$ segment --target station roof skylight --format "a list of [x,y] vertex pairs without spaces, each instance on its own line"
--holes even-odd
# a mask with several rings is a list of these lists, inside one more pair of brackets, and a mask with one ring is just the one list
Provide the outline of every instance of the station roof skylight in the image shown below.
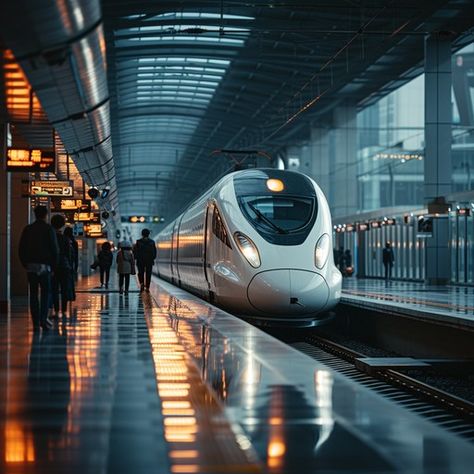
[[[131,174],[136,177],[136,183],[130,182],[130,196],[134,193],[136,185],[147,186],[141,177],[145,174],[152,176],[167,174],[170,162],[176,162],[185,151],[200,122],[199,116],[189,117],[187,112],[191,108],[199,115],[204,116],[238,51],[244,44],[250,33],[248,26],[254,17],[206,12],[181,11],[152,15],[139,13],[122,17],[118,28],[113,29],[115,64],[115,111],[117,118],[119,140],[115,142],[118,181],[122,181],[121,194],[128,194],[124,181],[129,182],[131,168],[136,170]],[[139,160],[148,164],[148,170],[139,173]],[[156,185],[149,194],[156,195]],[[134,169],[132,162],[136,156],[137,163]],[[127,196],[123,195],[122,202],[127,202]],[[152,154],[144,158],[143,154]]]

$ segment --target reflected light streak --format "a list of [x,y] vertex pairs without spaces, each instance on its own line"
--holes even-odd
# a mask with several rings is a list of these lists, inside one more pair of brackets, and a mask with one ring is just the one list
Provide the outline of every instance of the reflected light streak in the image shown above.
[[5,459],[6,463],[22,463],[26,462],[30,463],[35,461],[35,453],[32,434],[25,432],[22,424],[14,420],[7,420],[5,426]]

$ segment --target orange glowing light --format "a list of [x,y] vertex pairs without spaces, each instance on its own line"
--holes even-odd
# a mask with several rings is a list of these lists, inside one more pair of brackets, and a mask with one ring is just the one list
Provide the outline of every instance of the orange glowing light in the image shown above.
[[170,451],[169,456],[171,458],[184,458],[188,459],[192,458],[196,458],[199,456],[199,452],[196,450],[173,450],[175,451]]
[[188,401],[163,401],[162,404],[163,408],[189,408],[191,407],[191,403]]
[[273,192],[280,192],[284,190],[285,188],[284,183],[279,179],[275,179],[271,178],[266,181],[266,185],[269,190]]
[[8,463],[14,463],[35,462],[35,453],[32,435],[25,432],[21,424],[12,420],[7,420],[5,427],[5,461]]
[[197,418],[191,417],[168,417],[164,419],[164,423],[165,427],[169,426],[178,427],[194,426],[197,424],[196,419]]
[[197,473],[201,470],[199,466],[197,465],[185,465],[181,464],[179,465],[175,465],[171,466],[171,472],[176,473]]

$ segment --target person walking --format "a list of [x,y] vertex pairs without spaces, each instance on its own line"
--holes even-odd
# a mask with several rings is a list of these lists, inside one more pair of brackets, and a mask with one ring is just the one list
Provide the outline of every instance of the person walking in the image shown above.
[[63,234],[67,239],[69,239],[72,247],[73,253],[73,266],[74,280],[78,279],[77,278],[79,258],[79,252],[78,243],[74,236],[73,229],[69,226],[64,229]]
[[352,255],[350,249],[346,249],[344,253],[344,263],[345,267],[344,268],[344,272],[345,276],[349,277],[353,275],[354,270],[352,264]]
[[145,291],[149,292],[150,284],[151,282],[152,268],[157,255],[155,242],[149,238],[150,232],[148,229],[142,229],[142,238],[137,241],[134,247],[134,255],[137,262],[138,276],[140,287],[140,291]]
[[116,257],[117,265],[117,271],[119,275],[119,294],[124,294],[122,293],[128,294],[130,281],[130,275],[135,275],[135,266],[134,257],[131,244],[127,241],[124,241],[119,244],[119,250]]
[[[45,331],[52,327],[52,322],[47,318],[51,287],[51,273],[58,263],[59,257],[59,251],[58,244],[54,230],[46,221],[48,211],[46,207],[40,205],[35,207],[34,212],[36,220],[33,224],[27,225],[23,230],[20,238],[19,247],[19,258],[28,275],[30,311],[33,324],[34,331],[38,331],[42,327]],[[37,295],[40,290],[40,297]]]
[[393,265],[394,263],[394,253],[390,242],[386,242],[385,249],[384,247],[382,257],[385,273],[385,280],[388,281],[391,279]]
[[112,265],[113,261],[113,255],[111,249],[111,244],[107,241],[102,244],[101,249],[97,257],[98,264],[100,271],[100,280],[101,288],[106,287],[104,288],[108,289],[109,280],[110,276],[110,269]]
[[58,263],[54,271],[52,290],[54,311],[57,316],[59,313],[59,294],[61,294],[61,311],[63,316],[66,316],[68,303],[75,300],[74,278],[73,267],[73,262],[74,258],[72,245],[69,239],[63,235],[61,231],[65,224],[65,220],[64,216],[60,214],[56,214],[51,219],[51,224],[56,232],[56,236],[59,248],[59,258]]

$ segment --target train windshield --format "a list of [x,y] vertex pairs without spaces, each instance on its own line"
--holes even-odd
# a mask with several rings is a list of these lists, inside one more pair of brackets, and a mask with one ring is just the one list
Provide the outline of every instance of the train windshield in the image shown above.
[[299,173],[277,170],[256,169],[241,172],[234,177],[234,186],[237,199],[242,213],[256,231],[268,242],[281,245],[300,245],[310,233],[316,219],[318,210],[318,204],[314,187],[307,177]]
[[268,230],[284,234],[304,227],[309,221],[312,215],[314,200],[309,198],[270,196],[259,197],[253,196],[244,196],[241,201],[246,214],[253,220],[256,225],[264,227]]

